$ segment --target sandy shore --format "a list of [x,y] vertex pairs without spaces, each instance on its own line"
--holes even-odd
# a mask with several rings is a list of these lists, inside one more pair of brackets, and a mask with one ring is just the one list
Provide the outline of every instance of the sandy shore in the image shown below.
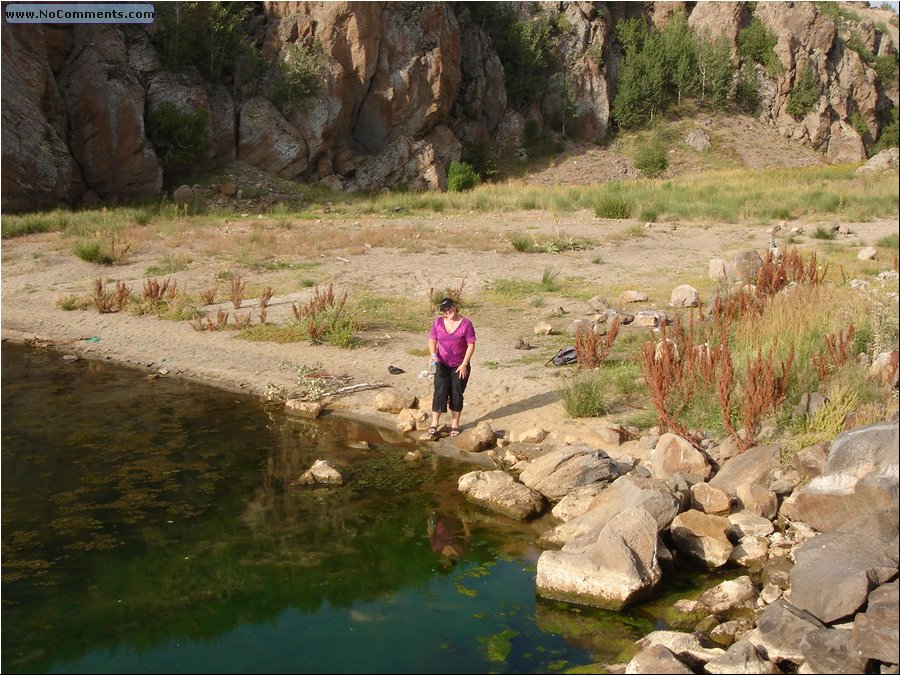
[[[420,309],[425,323],[432,315],[426,298],[433,289],[461,288],[479,337],[462,421],[465,428],[487,419],[496,431],[513,440],[527,429],[542,428],[548,432],[547,445],[577,441],[599,423],[598,419],[571,419],[564,410],[557,393],[573,370],[544,365],[559,348],[573,340],[566,332],[572,321],[589,313],[587,301],[550,293],[527,303],[509,306],[485,299],[483,292],[499,279],[538,282],[546,269],[586,292],[607,297],[612,305],[625,288],[647,292],[650,300],[626,309],[665,308],[672,288],[684,282],[709,289],[708,260],[751,246],[764,253],[769,239],[764,226],[656,224],[642,236],[623,236],[628,223],[599,221],[588,211],[563,216],[526,212],[514,214],[437,215],[430,219],[391,221],[389,226],[425,233],[421,241],[281,256],[312,269],[315,281],[349,293],[376,292]],[[269,304],[268,321],[281,324],[292,320],[291,304],[309,299],[313,290],[294,281],[282,270],[249,269],[209,251],[209,239],[278,233],[279,226],[251,215],[210,232],[138,240],[124,265],[102,266],[82,261],[72,253],[73,241],[58,233],[30,235],[2,241],[2,339],[50,347],[87,358],[108,361],[262,396],[273,386],[296,389],[297,366],[316,364],[350,384],[380,383],[418,398],[421,408],[430,410],[431,382],[418,376],[425,367],[426,331],[407,332],[370,324],[361,335],[364,344],[351,350],[300,342],[285,344],[240,340],[234,330],[198,331],[189,323],[121,312],[101,314],[92,306],[65,312],[58,303],[67,296],[90,297],[95,279],[102,278],[109,288],[121,280],[138,294],[151,269],[175,258],[185,260],[184,269],[170,274],[180,288],[196,295],[224,270],[240,273],[255,290],[270,284],[280,290]],[[327,410],[395,428],[396,416],[374,410],[377,388],[327,399]],[[509,244],[509,237],[522,231],[537,236],[576,236],[592,242],[586,249],[561,253],[517,253]],[[837,242],[853,256],[855,248],[897,231],[898,220],[851,225],[852,235]],[[328,223],[301,221],[291,231],[292,236],[328,236]],[[469,249],[460,233],[494,240],[495,249]],[[345,229],[385,228],[383,219],[332,226]],[[535,335],[534,326],[547,321],[554,327],[554,335]],[[250,292],[240,313],[256,312],[257,300]],[[515,350],[519,337],[529,341],[533,350]],[[230,301],[207,308],[213,317],[218,307],[233,311]],[[388,374],[389,364],[406,371],[399,375]]]

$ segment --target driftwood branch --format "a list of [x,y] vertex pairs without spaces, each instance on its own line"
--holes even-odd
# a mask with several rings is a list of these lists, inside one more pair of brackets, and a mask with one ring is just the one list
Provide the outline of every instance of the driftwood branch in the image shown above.
[[389,386],[381,382],[375,382],[373,383],[362,383],[341,387],[333,391],[328,395],[337,395],[378,388]]

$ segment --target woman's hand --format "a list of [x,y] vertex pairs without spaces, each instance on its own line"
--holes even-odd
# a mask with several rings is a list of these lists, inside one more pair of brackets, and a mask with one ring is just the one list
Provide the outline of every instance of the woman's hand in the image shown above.
[[466,379],[468,372],[468,364],[463,363],[455,369],[460,379]]

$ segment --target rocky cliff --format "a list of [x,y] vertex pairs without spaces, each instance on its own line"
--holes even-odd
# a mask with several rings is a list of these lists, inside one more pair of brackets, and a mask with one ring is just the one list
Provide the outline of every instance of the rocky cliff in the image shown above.
[[[561,133],[603,142],[616,122],[610,111],[625,53],[614,33],[615,22],[641,14],[657,28],[682,11],[695,35],[725,36],[735,68],[740,64],[739,33],[755,20],[776,37],[774,68],[751,63],[759,90],[758,116],[786,136],[813,148],[832,161],[864,160],[867,145],[879,137],[898,101],[896,66],[899,41],[896,14],[860,3],[728,2],[600,3],[596,2],[489,3],[271,2],[242,4],[240,31],[244,41],[209,46],[201,66],[173,60],[167,25],[2,25],[2,205],[4,210],[31,210],[87,201],[155,198],[182,175],[226,165],[236,158],[286,178],[339,190],[444,189],[448,165],[473,147],[522,157],[529,135]],[[789,103],[804,68],[813,70],[820,87],[817,99],[803,115],[791,114]],[[540,50],[521,62],[489,27],[499,17]],[[198,125],[182,141],[163,115],[171,111]],[[185,167],[171,164],[171,151],[194,143],[203,136]],[[226,25],[210,8],[205,25]],[[875,67],[879,58],[894,64],[893,73]],[[542,76],[511,81],[512,71]],[[297,104],[292,99],[304,85],[308,94]],[[187,33],[180,46],[201,38]],[[299,77],[311,73],[316,81],[304,84]],[[288,87],[277,87],[286,72]]]

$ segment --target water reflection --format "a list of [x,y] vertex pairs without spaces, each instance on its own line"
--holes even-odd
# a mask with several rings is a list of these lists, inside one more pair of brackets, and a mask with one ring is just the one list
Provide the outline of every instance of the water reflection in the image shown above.
[[[589,663],[590,651],[555,632],[543,632],[535,622],[534,574],[536,523],[519,525],[472,509],[459,499],[455,478],[469,468],[437,456],[411,465],[402,458],[408,448],[386,443],[378,431],[353,422],[329,419],[316,424],[290,419],[256,399],[169,379],[147,380],[142,373],[91,362],[62,363],[57,355],[4,344],[2,456],[3,581],[2,668],[8,672],[543,672],[550,663]],[[430,544],[426,522],[431,511],[449,509],[464,516],[471,529],[470,543],[454,566],[444,566]],[[320,457],[345,474],[345,487],[302,489],[294,481]]]

